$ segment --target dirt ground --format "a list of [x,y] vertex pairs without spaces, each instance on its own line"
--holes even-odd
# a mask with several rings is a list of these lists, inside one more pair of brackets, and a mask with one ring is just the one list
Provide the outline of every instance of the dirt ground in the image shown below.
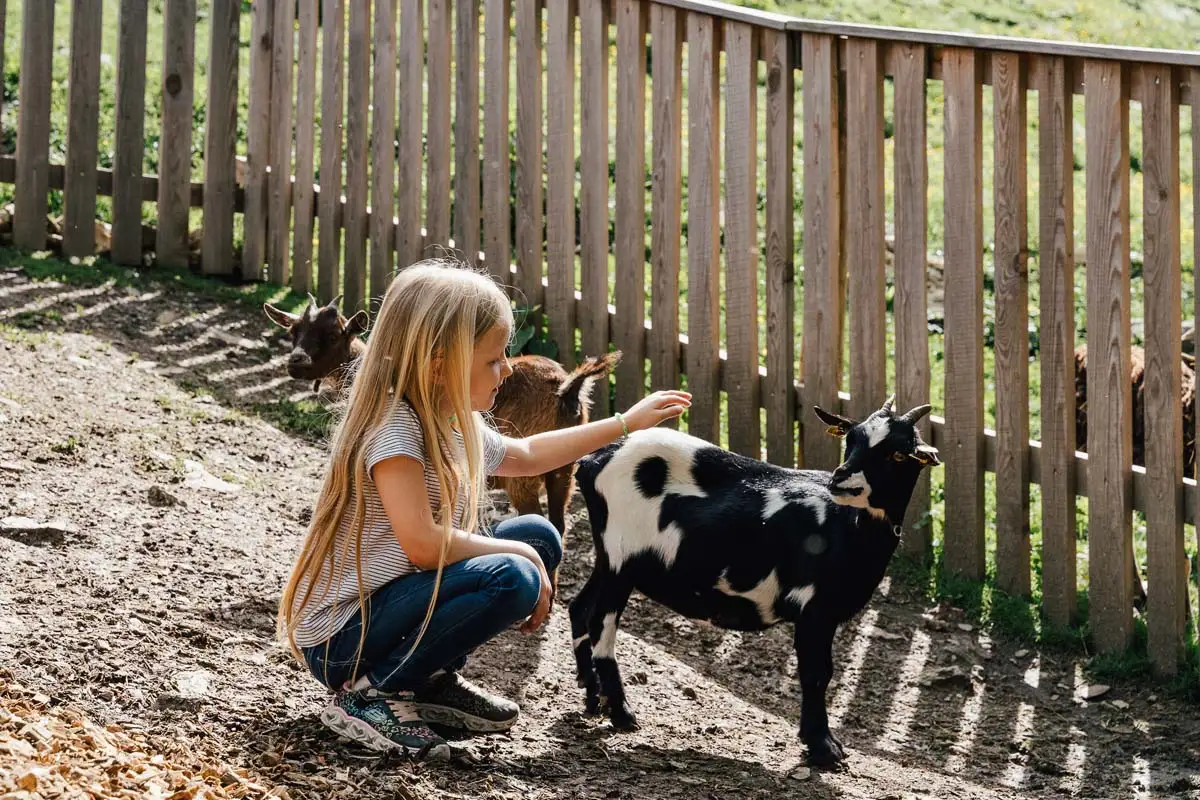
[[[950,609],[929,609],[916,592],[900,582],[884,582],[875,602],[839,634],[830,709],[850,760],[837,772],[806,771],[796,731],[800,706],[789,629],[742,635],[692,623],[634,596],[619,638],[618,654],[642,728],[631,734],[614,733],[606,721],[585,717],[574,677],[566,611],[560,607],[539,635],[505,634],[473,657],[466,674],[521,703],[523,718],[510,733],[456,740],[451,766],[415,764],[367,752],[330,734],[317,720],[326,693],[272,640],[274,608],[318,487],[322,447],[243,412],[248,403],[303,395],[307,387],[285,379],[279,333],[255,309],[173,290],[71,287],[31,280],[13,269],[0,272],[0,557],[6,574],[0,588],[0,716],[73,714],[137,742],[148,753],[184,754],[280,796],[446,798],[917,798],[1200,797],[1200,713],[1138,686],[1118,686],[1092,703],[1075,698],[1084,679],[1077,663],[984,635]],[[561,582],[563,598],[572,598],[593,558],[586,516],[577,502]],[[17,738],[35,739],[36,724],[0,729],[0,790],[21,795]]]

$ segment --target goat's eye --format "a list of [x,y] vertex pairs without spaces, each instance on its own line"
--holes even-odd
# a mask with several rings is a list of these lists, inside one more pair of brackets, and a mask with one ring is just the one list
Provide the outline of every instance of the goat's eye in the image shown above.
[[902,462],[907,458],[907,454],[899,451],[892,454],[892,459],[897,462]]

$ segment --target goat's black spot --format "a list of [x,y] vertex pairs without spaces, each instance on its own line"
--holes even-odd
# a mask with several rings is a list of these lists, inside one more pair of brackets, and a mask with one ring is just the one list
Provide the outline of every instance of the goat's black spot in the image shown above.
[[635,482],[642,495],[647,498],[659,497],[664,491],[668,470],[667,462],[662,457],[654,456],[640,462],[635,471]]

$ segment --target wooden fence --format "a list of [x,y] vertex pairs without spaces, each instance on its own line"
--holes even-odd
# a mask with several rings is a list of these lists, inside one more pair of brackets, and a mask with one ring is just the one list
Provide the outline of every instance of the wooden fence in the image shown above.
[[[1164,673],[1175,670],[1187,608],[1184,523],[1196,519],[1196,483],[1183,475],[1180,421],[1181,236],[1195,221],[1181,218],[1181,113],[1200,131],[1200,53],[1090,46],[815,22],[697,0],[309,0],[279,3],[201,0],[210,39],[196,42],[197,0],[164,0],[162,74],[146,74],[148,1],[115,0],[23,0],[17,157],[0,159],[0,181],[16,181],[14,241],[23,248],[44,247],[48,190],[63,189],[65,253],[91,253],[98,195],[112,195],[112,259],[131,264],[141,260],[143,203],[156,203],[158,262],[186,264],[190,208],[203,208],[203,272],[274,281],[360,307],[382,292],[393,270],[450,244],[542,307],[564,360],[612,346],[625,352],[614,386],[618,405],[684,380],[694,395],[689,432],[780,464],[833,467],[839,447],[812,418],[810,405],[866,415],[894,388],[902,408],[942,396],[926,431],[943,453],[943,568],[979,580],[986,574],[985,472],[996,473],[995,581],[1014,595],[1031,592],[1030,491],[1041,486],[1041,604],[1054,624],[1076,621],[1076,496],[1087,497],[1088,623],[1103,651],[1126,647],[1133,625],[1129,583],[1133,510],[1146,514],[1149,654]],[[1076,232],[1085,241],[1090,458],[1075,451],[1072,351],[1076,344]],[[66,166],[49,162],[54,14],[72,13]],[[120,24],[112,171],[96,169],[100,31]],[[1130,366],[1133,288],[1144,301],[1146,467],[1132,467]],[[927,302],[931,242],[944,248],[944,387],[933,387]],[[161,98],[158,175],[143,176],[147,83]],[[927,476],[918,489],[904,546],[928,553],[930,490]],[[994,328],[995,431],[985,427],[985,315]],[[206,78],[202,167],[190,164],[197,76]],[[1131,212],[1131,108],[1141,131],[1141,214]],[[1038,322],[1040,392],[1031,392],[1029,319]],[[1142,230],[1142,275],[1131,272],[1131,230]],[[1082,215],[1075,214],[1075,174],[1082,160],[1086,176]],[[246,178],[238,181],[239,126],[246,131]],[[1036,253],[1037,308],[1030,308],[1030,253]],[[1030,407],[1040,417],[1040,437],[1030,442]],[[1200,176],[1200,146],[1191,142],[1192,175]]]

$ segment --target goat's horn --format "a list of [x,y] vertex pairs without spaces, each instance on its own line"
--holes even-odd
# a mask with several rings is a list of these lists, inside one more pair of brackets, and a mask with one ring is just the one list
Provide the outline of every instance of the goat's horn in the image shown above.
[[885,402],[881,408],[881,412],[889,416],[893,414],[895,399],[895,394],[893,393]]
[[311,292],[308,292],[307,295],[309,299],[309,304],[315,307],[319,307],[319,304],[316,299]]
[[923,404],[913,408],[900,418],[910,423],[914,424],[931,411],[931,406],[928,404]]
[[344,295],[340,294],[333,298],[327,306],[333,308],[338,308],[338,304]]

